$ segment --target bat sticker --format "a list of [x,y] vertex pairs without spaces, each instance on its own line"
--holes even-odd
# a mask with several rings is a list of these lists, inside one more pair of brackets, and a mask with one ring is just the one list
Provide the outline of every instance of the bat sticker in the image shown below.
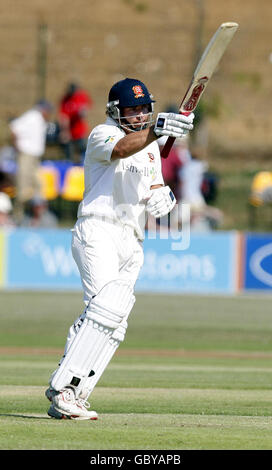
[[205,85],[208,81],[209,80],[208,77],[203,77],[198,80],[198,83],[194,88],[191,95],[187,101],[183,106],[184,110],[187,111],[191,111],[195,109],[196,104],[198,101],[199,97],[203,91],[205,87]]

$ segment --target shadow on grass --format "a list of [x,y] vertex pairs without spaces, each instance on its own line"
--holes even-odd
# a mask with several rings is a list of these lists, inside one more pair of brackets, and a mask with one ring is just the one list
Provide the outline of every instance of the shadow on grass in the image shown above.
[[11,417],[27,419],[37,419],[41,420],[41,419],[45,420],[49,420],[52,419],[48,416],[44,416],[26,415],[16,414],[0,413],[0,417]]

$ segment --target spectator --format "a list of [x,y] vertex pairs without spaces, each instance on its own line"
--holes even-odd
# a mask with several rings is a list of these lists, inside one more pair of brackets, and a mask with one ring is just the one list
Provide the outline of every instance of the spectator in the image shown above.
[[[175,139],[174,145],[171,149],[167,158],[165,159],[161,158],[162,172],[165,183],[167,185],[171,188],[177,200],[177,204],[171,213],[171,222],[172,226],[177,228],[180,224],[180,219],[182,215],[181,210],[181,170],[184,163],[188,158],[188,147],[186,137],[181,139]],[[156,230],[156,225],[160,224],[160,230],[164,228],[169,228],[169,220],[165,217],[158,222],[149,216],[148,221],[148,230]],[[158,141],[160,150],[161,152],[167,140],[167,137],[161,137]],[[167,108],[167,111],[171,112],[175,112],[175,110],[171,108]]]
[[23,220],[21,225],[25,227],[46,228],[56,228],[58,225],[58,220],[55,214],[49,210],[47,201],[39,197],[37,197],[28,202],[28,209],[26,214]]
[[181,198],[183,203],[189,204],[191,213],[190,226],[191,230],[198,231],[208,231],[217,228],[222,223],[223,215],[221,211],[215,207],[207,205],[202,190],[203,179],[208,166],[207,163],[197,158],[196,156],[192,155],[188,152],[188,158],[184,162],[179,174],[181,185]]
[[[165,159],[161,158],[162,169],[162,173],[164,178],[165,184],[170,186],[178,202],[181,198],[180,171],[185,161],[187,161],[188,157],[187,138],[181,139],[175,139],[173,146],[170,151],[168,157]],[[161,137],[158,141],[159,146],[161,152],[167,140],[167,137]]]
[[79,163],[82,159],[84,155],[88,136],[90,131],[87,119],[87,114],[93,105],[92,99],[88,93],[79,87],[79,85],[75,83],[70,83],[60,103],[59,110],[59,125],[60,129],[59,134],[59,142],[63,149],[64,153],[66,159],[74,161],[75,163]]
[[10,121],[10,128],[13,140],[13,145],[17,152],[16,159],[17,159],[16,176],[16,197],[14,209],[14,214],[19,224],[24,215],[26,203],[35,196],[40,195],[41,190],[38,175],[38,170],[41,158],[45,150],[46,140],[47,124],[50,115],[53,109],[52,105],[46,100],[41,100],[33,108],[27,111],[17,118]]
[[12,203],[10,198],[6,193],[2,192],[0,192],[0,228],[8,228],[15,227],[15,224],[12,218],[11,214],[13,207],[12,208]]
[[11,174],[16,172],[16,152],[13,145],[5,145],[7,146],[3,146],[0,150],[0,171],[2,172]]
[[[182,165],[182,159],[179,146],[178,144],[180,139],[176,139],[168,155],[167,159],[161,159],[163,177],[166,185],[169,185],[173,192],[178,203],[180,196],[179,171]],[[165,108],[165,113],[177,113],[179,112],[178,108],[174,105],[171,104]],[[161,152],[168,138],[164,136],[158,139],[159,148]]]
[[[162,172],[165,183],[170,186],[176,198],[178,204],[174,208],[171,213],[171,223],[175,227],[180,227],[186,223],[190,223],[190,229],[194,231],[209,231],[216,228],[222,223],[223,215],[221,211],[215,207],[211,206],[206,203],[203,186],[208,165],[204,160],[207,156],[208,134],[206,119],[203,107],[199,105],[195,111],[195,119],[194,128],[190,135],[190,142],[187,138],[177,139],[176,138],[167,158],[161,160],[162,166]],[[184,220],[182,209],[182,203],[190,204],[190,220]],[[148,229],[157,230],[158,221],[148,218]],[[169,229],[169,220],[164,218],[160,220],[160,231],[164,226]],[[178,109],[173,105],[169,105],[164,112],[178,113]],[[161,151],[167,140],[167,137],[161,137],[158,141]]]
[[197,152],[199,157],[205,161],[208,157],[209,135],[208,116],[208,112],[203,101],[200,102],[194,112],[195,116],[194,124],[194,128],[190,136],[190,147],[193,152]]

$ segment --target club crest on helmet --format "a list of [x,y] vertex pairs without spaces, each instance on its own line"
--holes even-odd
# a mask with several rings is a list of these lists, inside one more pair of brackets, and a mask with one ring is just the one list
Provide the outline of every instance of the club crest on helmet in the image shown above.
[[136,85],[132,87],[133,93],[134,91],[135,98],[145,97],[143,96],[145,96],[143,92],[142,87],[140,85]]

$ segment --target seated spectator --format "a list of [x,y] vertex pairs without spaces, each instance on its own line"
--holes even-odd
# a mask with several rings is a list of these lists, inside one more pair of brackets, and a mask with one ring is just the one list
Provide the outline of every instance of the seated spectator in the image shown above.
[[26,214],[22,221],[21,226],[27,227],[38,228],[56,228],[58,225],[58,220],[55,214],[49,210],[47,201],[39,197],[36,197],[29,201],[28,207],[26,211]]
[[251,205],[257,207],[267,203],[272,203],[272,172],[268,171],[260,171],[255,174],[252,182],[251,189],[250,197],[249,201]]
[[0,171],[10,174],[15,174],[16,172],[16,158],[17,154],[16,151],[12,145],[5,145],[7,146],[3,146],[0,150]]

